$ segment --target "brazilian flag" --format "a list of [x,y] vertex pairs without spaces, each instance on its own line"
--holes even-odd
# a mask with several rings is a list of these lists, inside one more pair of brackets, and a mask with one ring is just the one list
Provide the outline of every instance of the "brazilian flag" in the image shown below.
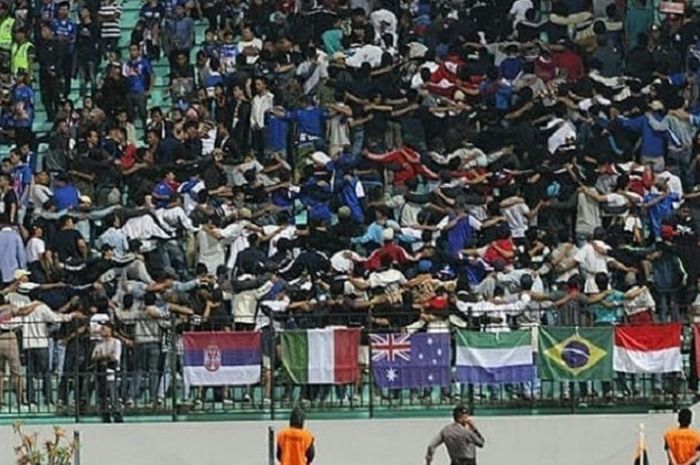
[[541,327],[539,333],[538,351],[539,357],[539,374],[541,379],[559,381],[576,381],[609,380],[613,379],[613,339],[614,329],[610,327],[578,328],[560,327],[553,328]]

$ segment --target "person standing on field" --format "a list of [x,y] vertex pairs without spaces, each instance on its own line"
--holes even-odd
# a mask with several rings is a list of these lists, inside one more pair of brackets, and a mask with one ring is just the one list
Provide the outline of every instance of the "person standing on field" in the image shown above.
[[692,421],[692,414],[691,410],[684,408],[679,411],[678,416],[679,427],[667,431],[664,436],[664,443],[670,465],[695,465],[700,459],[700,433],[690,428]]
[[426,457],[426,465],[431,465],[436,448],[444,443],[446,447],[451,461],[451,465],[476,465],[476,448],[482,448],[485,443],[485,439],[475,425],[473,420],[469,415],[469,410],[463,405],[458,405],[453,410],[453,416],[454,422],[444,427],[428,446]]
[[314,437],[312,433],[304,428],[304,414],[298,407],[292,411],[290,418],[289,427],[280,431],[277,436],[277,459],[281,465],[310,465],[315,457],[315,450]]

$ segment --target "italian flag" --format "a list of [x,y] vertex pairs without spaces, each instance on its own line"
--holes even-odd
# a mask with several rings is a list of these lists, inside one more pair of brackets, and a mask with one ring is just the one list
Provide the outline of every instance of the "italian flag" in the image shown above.
[[294,384],[350,384],[356,381],[358,374],[358,358],[360,334],[360,329],[334,328],[325,329],[295,330],[283,332],[281,338],[282,364]]
[[658,324],[656,325],[626,326],[619,326],[615,328],[614,342],[613,365],[615,371],[629,373],[665,373],[678,372],[682,371],[681,352],[681,324]]

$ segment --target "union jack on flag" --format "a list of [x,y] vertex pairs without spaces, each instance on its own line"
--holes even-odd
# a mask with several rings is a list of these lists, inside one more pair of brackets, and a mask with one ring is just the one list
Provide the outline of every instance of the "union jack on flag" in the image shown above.
[[389,362],[393,362],[399,358],[407,362],[411,360],[411,347],[410,334],[370,334],[371,342],[372,360],[375,361],[385,360]]

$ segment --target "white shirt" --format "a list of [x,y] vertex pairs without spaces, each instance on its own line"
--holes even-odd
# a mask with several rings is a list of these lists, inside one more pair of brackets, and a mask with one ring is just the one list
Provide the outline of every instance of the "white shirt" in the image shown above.
[[265,114],[274,106],[274,95],[269,92],[262,94],[257,94],[253,97],[251,105],[251,123],[252,129],[263,129],[265,126]]
[[39,238],[33,237],[27,242],[26,249],[27,263],[31,263],[39,261],[46,250],[45,242]]
[[[579,265],[586,279],[584,291],[587,293],[597,293],[599,290],[595,282],[595,275],[598,273],[608,273],[608,263],[611,259],[609,256],[599,254],[590,242],[579,249],[574,258]],[[609,249],[610,247],[602,241],[596,241],[597,245],[604,248]]]
[[530,9],[535,7],[534,6],[531,0],[516,0],[511,7],[509,14],[514,17],[513,20],[513,27],[517,26],[517,24],[526,19],[525,16],[526,12]]
[[[239,41],[238,46],[239,53],[243,53],[244,49],[247,47],[252,47],[257,48],[260,52],[263,48],[263,44],[261,39],[257,38],[253,38],[252,40],[248,41],[242,41],[244,40]],[[247,64],[254,64],[258,59],[260,55],[254,55],[252,56],[247,56],[246,58]]]
[[[292,225],[289,225],[285,227],[274,236],[270,240],[268,255],[270,257],[276,254],[278,250],[277,245],[278,241],[283,238],[291,240],[297,237],[297,232],[296,227]],[[278,226],[271,225],[267,225],[262,227],[264,235],[267,235],[278,229]]]
[[528,229],[528,219],[527,215],[531,212],[527,204],[523,202],[519,202],[501,210],[508,223],[513,238],[521,238],[525,237],[525,234]]
[[168,207],[157,209],[155,213],[161,224],[169,233],[174,234],[181,228],[187,231],[196,232],[201,228],[194,226],[190,218],[186,214],[183,208],[179,206],[174,207]]
[[34,208],[33,213],[35,217],[41,216],[39,215],[44,212],[43,205],[54,196],[50,188],[46,186],[38,184],[34,184],[31,188],[31,192],[30,197]]
[[568,120],[565,121],[561,119],[554,119],[547,124],[546,128],[549,129],[560,123],[564,123],[548,138],[548,150],[550,154],[554,154],[560,146],[564,145],[568,139],[576,139],[576,130],[572,123]]
[[49,342],[49,338],[48,323],[54,323],[67,322],[72,320],[72,314],[60,314],[53,311],[46,305],[42,303],[36,307],[32,313],[21,318],[22,330],[22,340],[24,349],[41,349],[48,348]]
[[381,64],[381,60],[383,53],[383,49],[375,45],[368,44],[351,50],[353,54],[346,59],[346,65],[353,68],[360,68],[364,62],[368,62],[372,68],[378,68]]
[[89,322],[89,332],[91,341],[102,341],[101,329],[104,324],[110,321],[110,316],[107,314],[101,313],[97,313],[92,315]]
[[406,283],[406,279],[401,271],[393,269],[389,269],[387,270],[378,272],[374,272],[369,275],[368,282],[371,288],[379,287],[386,288],[390,291],[394,291],[399,288],[397,287]]

